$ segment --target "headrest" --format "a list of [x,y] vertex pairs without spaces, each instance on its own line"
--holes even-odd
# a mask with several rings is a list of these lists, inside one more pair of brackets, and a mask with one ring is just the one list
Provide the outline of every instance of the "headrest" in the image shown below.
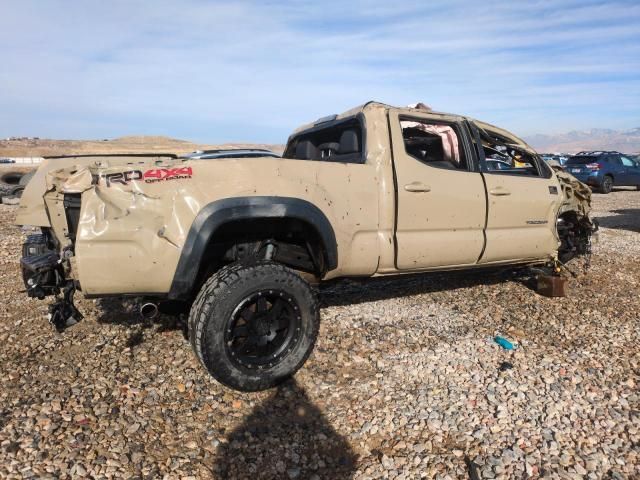
[[355,153],[360,151],[358,137],[356,131],[352,130],[346,130],[341,134],[340,141],[340,146],[338,152],[341,154]]
[[340,144],[336,142],[327,142],[322,144],[321,143],[318,147],[318,148],[321,152],[327,150],[328,150],[334,153],[339,151],[340,147]]
[[298,159],[303,159],[310,160],[319,158],[318,150],[313,143],[309,140],[299,141],[296,147],[295,157]]

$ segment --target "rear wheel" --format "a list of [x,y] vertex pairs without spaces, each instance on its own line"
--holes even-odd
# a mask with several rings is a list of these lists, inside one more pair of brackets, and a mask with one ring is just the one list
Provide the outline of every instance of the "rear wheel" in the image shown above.
[[273,387],[293,375],[304,363],[312,351],[319,330],[319,313],[317,299],[310,285],[290,269],[272,262],[259,262],[251,265],[235,264],[225,267],[212,276],[203,286],[192,307],[189,319],[189,337],[195,352],[203,365],[215,379],[232,388],[245,391],[256,391]]
[[610,175],[606,175],[603,179],[600,189],[601,193],[605,194],[609,194],[612,190],[613,186],[613,179]]

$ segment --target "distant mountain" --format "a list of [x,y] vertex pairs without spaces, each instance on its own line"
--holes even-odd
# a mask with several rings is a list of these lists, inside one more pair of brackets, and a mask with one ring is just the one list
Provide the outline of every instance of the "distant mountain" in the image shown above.
[[570,153],[575,153],[582,150],[610,150],[619,151],[625,153],[640,153],[640,126],[629,130],[621,131],[606,129],[593,129],[578,131],[572,131],[566,134],[550,135],[536,134],[524,139],[540,153],[553,153],[557,152]]

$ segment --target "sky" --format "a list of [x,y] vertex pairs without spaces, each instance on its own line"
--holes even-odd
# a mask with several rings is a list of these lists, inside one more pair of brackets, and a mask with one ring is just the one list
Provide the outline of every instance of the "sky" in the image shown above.
[[571,0],[511,1],[408,0],[238,1],[190,0],[108,1],[0,0],[0,137],[23,136],[82,139],[111,138],[126,135],[162,135],[209,143],[235,142],[282,143],[297,125],[374,100],[401,106],[422,101],[436,110],[468,115],[500,126],[520,135],[551,134],[590,128],[628,129],[640,126],[640,1]]

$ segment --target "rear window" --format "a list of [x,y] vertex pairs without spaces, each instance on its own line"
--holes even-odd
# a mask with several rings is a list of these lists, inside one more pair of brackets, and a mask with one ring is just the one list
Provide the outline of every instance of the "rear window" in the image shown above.
[[294,159],[349,163],[364,163],[363,130],[360,122],[356,117],[351,119],[319,125],[301,133],[290,140],[283,154],[283,158]]
[[601,157],[591,156],[575,156],[577,157],[572,157],[567,161],[567,165],[583,165],[596,162],[601,161]]

